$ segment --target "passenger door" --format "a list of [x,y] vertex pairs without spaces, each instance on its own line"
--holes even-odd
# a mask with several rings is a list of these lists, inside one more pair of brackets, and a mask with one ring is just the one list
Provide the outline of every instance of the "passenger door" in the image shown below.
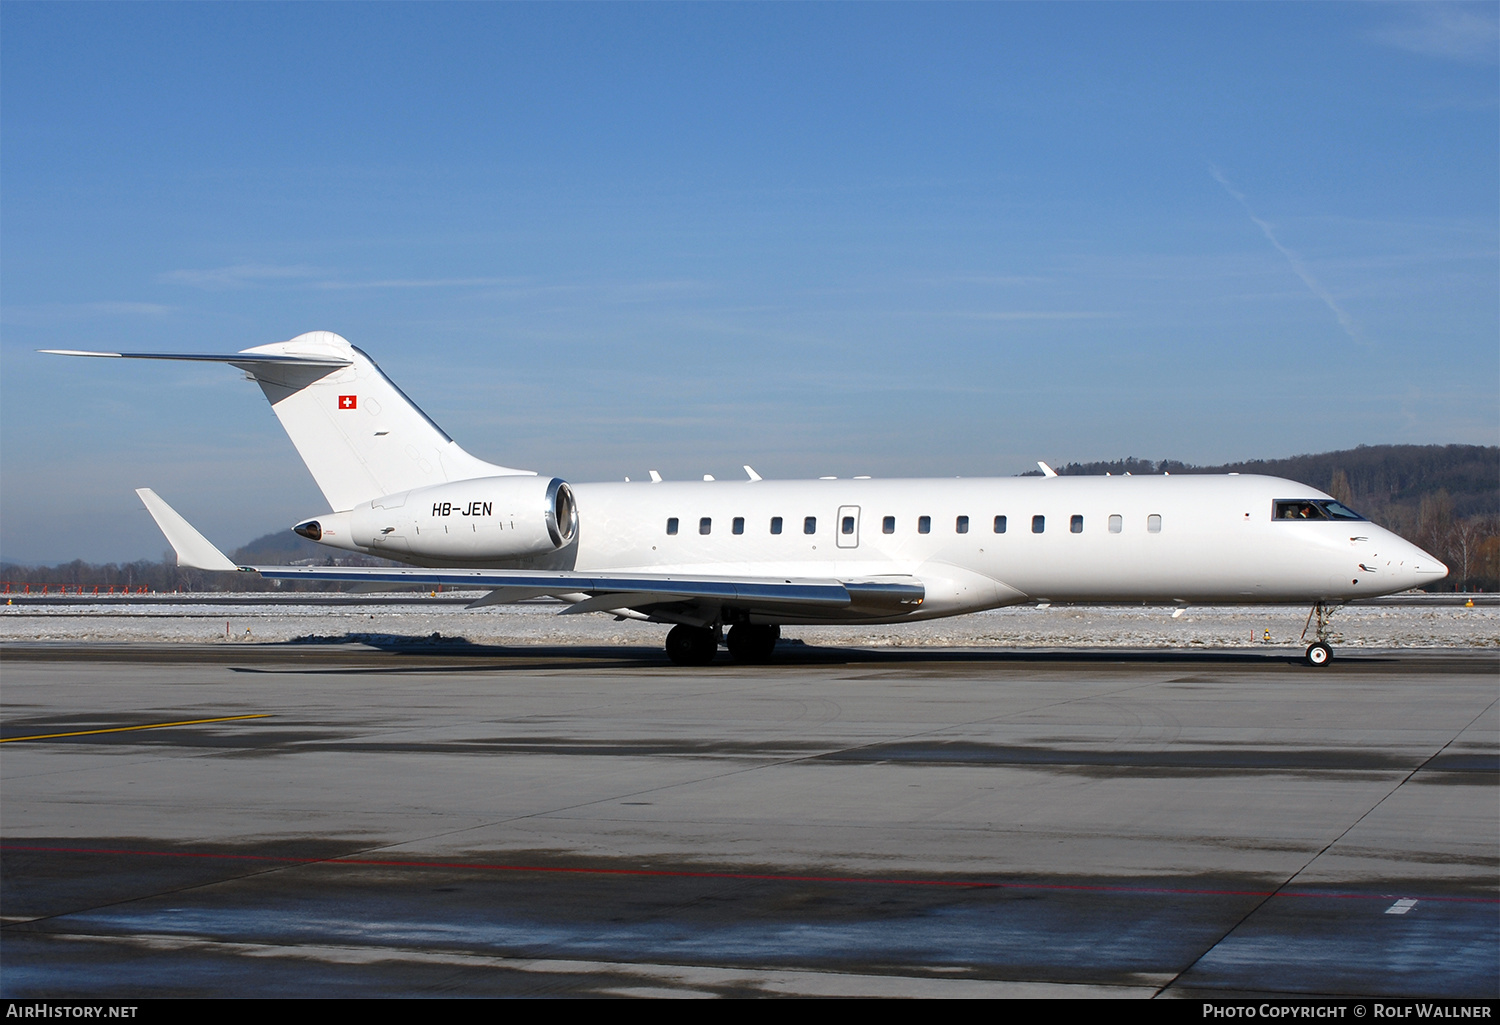
[[840,506],[836,526],[837,547],[852,549],[858,547],[859,539],[860,506]]

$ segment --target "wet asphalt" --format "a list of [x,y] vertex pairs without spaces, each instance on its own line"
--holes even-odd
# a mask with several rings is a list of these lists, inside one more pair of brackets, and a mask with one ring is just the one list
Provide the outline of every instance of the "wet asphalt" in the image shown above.
[[1485,652],[1361,654],[1317,670],[1265,652],[1074,652],[788,648],[773,666],[681,669],[644,649],[311,646],[7,645],[0,654],[0,992],[6,997],[558,995],[1497,996],[1500,980],[1500,658]]

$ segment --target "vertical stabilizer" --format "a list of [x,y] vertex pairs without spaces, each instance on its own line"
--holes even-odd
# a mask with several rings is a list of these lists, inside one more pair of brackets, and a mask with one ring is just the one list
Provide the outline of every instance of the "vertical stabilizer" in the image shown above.
[[[334,511],[342,511],[373,498],[434,484],[483,477],[534,473],[490,464],[467,453],[395,386],[366,354],[332,332],[310,332],[287,341],[242,350],[248,359],[241,365],[259,384],[297,450]],[[349,363],[337,369],[317,365],[256,361],[256,355],[327,358]]]

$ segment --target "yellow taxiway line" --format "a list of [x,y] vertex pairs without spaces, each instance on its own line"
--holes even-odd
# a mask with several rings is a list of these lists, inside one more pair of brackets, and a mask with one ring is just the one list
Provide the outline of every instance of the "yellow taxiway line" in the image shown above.
[[271,713],[262,713],[203,719],[138,725],[31,736],[0,738],[0,743],[61,738],[88,735],[122,732],[229,721],[270,717]]

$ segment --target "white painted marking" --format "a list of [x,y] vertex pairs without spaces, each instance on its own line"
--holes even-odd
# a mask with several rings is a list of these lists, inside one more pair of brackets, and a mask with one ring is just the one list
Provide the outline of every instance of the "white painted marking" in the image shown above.
[[1418,903],[1418,899],[1404,898],[1398,900],[1384,912],[1387,914],[1393,914],[1402,915],[1407,913]]

